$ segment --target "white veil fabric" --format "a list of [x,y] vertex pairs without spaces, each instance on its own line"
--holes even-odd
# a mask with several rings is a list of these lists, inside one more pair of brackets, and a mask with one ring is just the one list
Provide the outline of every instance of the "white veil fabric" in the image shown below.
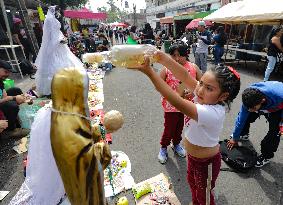
[[57,205],[64,196],[65,194],[64,186],[59,172],[54,158],[51,146],[50,138],[51,118],[51,108],[45,107],[39,110],[36,116],[31,128],[29,149],[28,152],[28,162],[26,172],[26,177],[24,182],[17,193],[10,202],[10,205]]
[[46,18],[44,22],[43,31],[42,42],[35,64],[38,69],[36,73],[35,78],[37,90],[40,95],[51,95],[51,82],[54,75],[59,69],[70,67],[82,68],[83,66],[82,62],[71,52],[67,44],[60,43],[60,41],[64,39],[64,36],[60,30],[61,25],[59,21],[55,17],[55,6],[50,6]]

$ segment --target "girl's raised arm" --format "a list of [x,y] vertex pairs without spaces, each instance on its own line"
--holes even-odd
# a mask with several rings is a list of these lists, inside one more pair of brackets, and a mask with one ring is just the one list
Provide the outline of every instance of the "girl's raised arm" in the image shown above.
[[142,67],[136,68],[138,69],[142,72],[146,74],[150,79],[154,85],[157,91],[158,91],[162,94],[161,95],[165,97],[169,103],[175,107],[181,112],[193,119],[197,121],[198,118],[196,105],[192,102],[184,99],[173,90],[171,88],[151,67],[150,66],[149,58],[147,57],[146,56],[145,63]]
[[192,91],[194,91],[197,84],[197,80],[196,80],[190,76],[186,68],[185,68],[180,64],[178,63],[168,55],[163,52],[159,51],[158,51],[154,54],[156,55],[156,59],[158,59],[158,62],[163,65],[171,71],[175,77],[185,84],[185,86],[191,90]]

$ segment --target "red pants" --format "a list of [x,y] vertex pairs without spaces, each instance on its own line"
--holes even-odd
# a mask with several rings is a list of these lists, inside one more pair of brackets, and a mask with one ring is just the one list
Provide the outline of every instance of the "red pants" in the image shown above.
[[[208,173],[208,165],[212,163],[212,173],[211,190],[215,187],[215,182],[217,178],[220,171],[221,161],[221,157],[220,153],[219,153],[214,156],[210,158],[206,158],[202,159],[193,157],[189,155],[188,156],[188,169],[187,174],[188,172],[187,178],[192,194],[192,199],[193,205],[206,205],[206,192]],[[211,191],[210,193],[210,205],[215,205],[214,198],[214,197]]]
[[182,134],[184,123],[184,114],[183,114],[180,112],[165,112],[164,115],[164,130],[160,143],[163,148],[166,148],[170,143],[172,139],[173,145],[177,145],[181,142],[182,138]]

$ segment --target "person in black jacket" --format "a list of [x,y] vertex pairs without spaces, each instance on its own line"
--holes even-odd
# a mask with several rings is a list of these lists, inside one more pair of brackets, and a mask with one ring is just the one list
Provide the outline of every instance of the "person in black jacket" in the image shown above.
[[20,88],[16,88],[16,87],[11,88],[6,91],[4,87],[4,83],[3,81],[10,75],[12,68],[10,64],[5,61],[1,60],[0,61],[0,109],[3,114],[4,114],[5,118],[8,122],[8,127],[2,132],[0,138],[2,139],[4,138],[23,137],[29,134],[29,130],[21,128],[19,128],[18,118],[17,120],[19,109],[19,105],[25,102],[26,100]]
[[214,44],[214,49],[213,53],[215,60],[215,65],[219,65],[217,64],[221,63],[221,57],[223,56],[224,52],[224,45],[226,44],[227,38],[227,37],[224,31],[224,27],[223,26],[219,26],[216,30],[216,34],[217,33],[213,38],[212,41],[215,45]]
[[271,32],[269,45],[267,54],[268,64],[265,72],[264,81],[268,81],[270,76],[270,75],[274,69],[277,61],[277,55],[282,52],[283,52],[282,41],[283,28],[279,27],[278,27]]
[[153,30],[148,22],[147,24],[146,22],[145,27],[142,34],[144,40],[141,42],[144,44],[152,44],[152,41],[155,40],[154,33],[153,35]]

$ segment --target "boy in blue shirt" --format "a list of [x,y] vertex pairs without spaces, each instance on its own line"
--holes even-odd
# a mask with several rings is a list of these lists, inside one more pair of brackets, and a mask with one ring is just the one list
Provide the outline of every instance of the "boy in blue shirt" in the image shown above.
[[261,142],[261,155],[259,155],[257,160],[256,167],[261,167],[270,162],[270,159],[274,157],[274,153],[276,152],[279,145],[282,127],[283,111],[282,113],[283,105],[283,83],[275,81],[267,81],[253,84],[248,88],[243,91],[242,98],[243,104],[238,115],[235,125],[234,131],[227,145],[230,150],[236,145],[237,145],[239,140],[248,140],[249,134],[250,123],[253,123],[260,115],[264,115],[269,123],[269,129],[265,137]]

